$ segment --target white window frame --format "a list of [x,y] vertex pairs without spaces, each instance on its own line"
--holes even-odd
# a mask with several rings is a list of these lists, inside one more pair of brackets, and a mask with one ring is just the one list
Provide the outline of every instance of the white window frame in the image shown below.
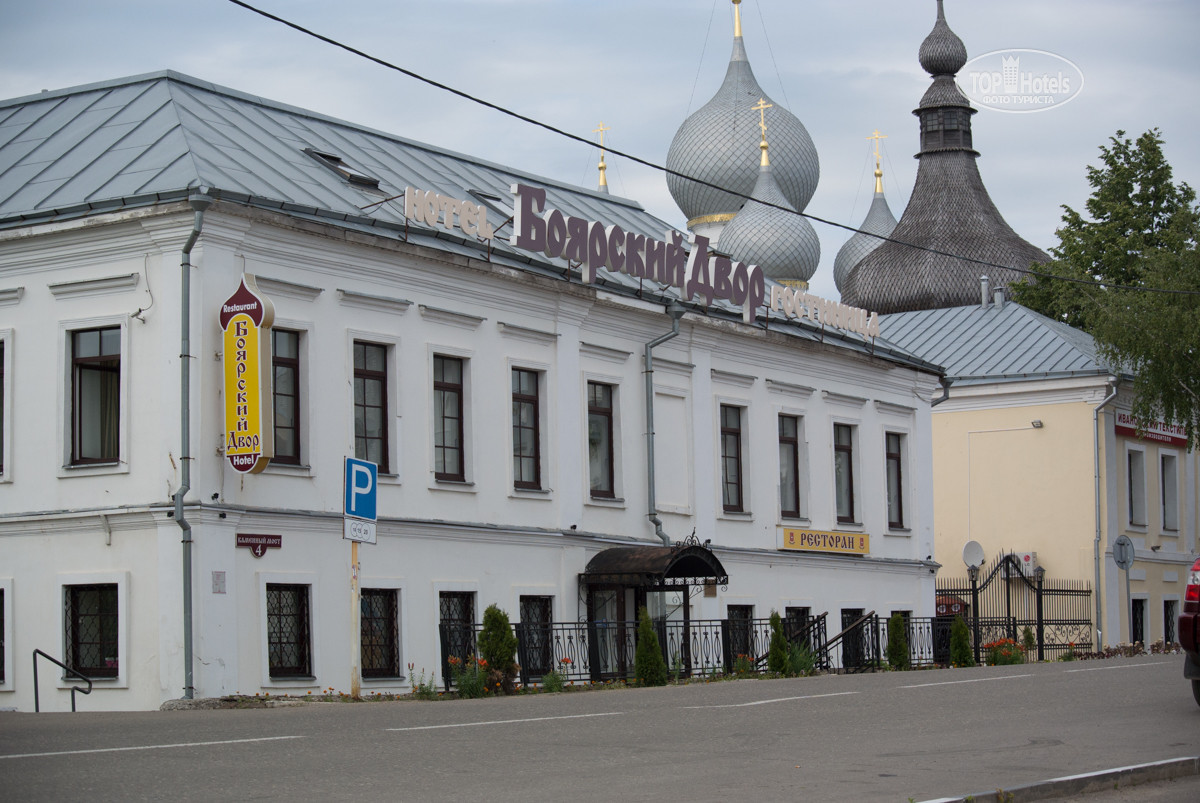
[[[129,688],[129,677],[130,657],[128,636],[129,614],[128,598],[130,575],[128,571],[115,572],[69,573],[56,575],[57,596],[59,617],[60,658],[67,655],[66,637],[67,631],[65,597],[66,587],[84,585],[117,584],[118,639],[117,644],[118,675],[114,678],[93,678],[94,688]],[[79,683],[77,678],[65,676],[60,673],[56,675],[58,689],[68,689]]]
[[[752,459],[750,454],[751,430],[750,402],[743,398],[717,396],[716,401],[714,438],[717,464],[716,479],[716,511],[718,518],[741,520],[752,517],[751,478]],[[724,468],[722,407],[730,407],[739,409],[739,458],[741,510],[729,511],[724,508]]]
[[778,425],[781,417],[788,416],[797,419],[797,442],[796,469],[798,477],[797,492],[798,517],[782,517],[782,499],[777,486],[777,515],[781,522],[810,522],[809,497],[811,474],[809,463],[809,450],[806,430],[807,424],[807,417],[804,411],[798,408],[781,407],[775,409],[776,439],[776,451],[778,451]]
[[[832,505],[832,519],[836,528],[862,528],[864,517],[862,487],[862,453],[861,422],[853,419],[834,417],[829,421],[830,454]],[[840,521],[838,510],[836,469],[837,459],[836,427],[840,425],[851,427],[851,492],[853,500],[852,521]]]
[[[550,439],[554,429],[549,418],[557,406],[551,396],[552,384],[549,380],[551,366],[547,363],[516,359],[509,359],[506,377],[510,411],[512,397],[511,386],[513,370],[522,370],[535,373],[537,378],[537,408],[539,446],[537,458],[540,488],[515,488],[515,476],[512,464],[513,448],[511,411],[508,417],[508,452],[509,458],[506,462],[508,475],[508,488],[512,497],[547,499],[552,496],[552,456],[554,452]],[[467,393],[466,370],[464,365],[464,414]],[[466,421],[464,417],[464,441],[466,438]]]
[[[59,321],[57,350],[61,360],[57,388],[60,426],[58,432],[60,463],[57,473],[58,478],[129,473],[129,460],[132,356],[130,352],[129,316],[122,314],[64,321]],[[73,371],[72,335],[77,331],[102,328],[118,328],[120,332],[119,420],[118,457],[115,462],[75,465],[71,464],[73,428]]]
[[[622,424],[623,416],[621,407],[622,393],[622,377],[584,371],[582,379],[582,419],[584,423],[582,430],[582,456],[583,462],[582,479],[584,504],[605,507],[624,507],[622,460]],[[591,492],[590,477],[590,449],[588,438],[589,394],[587,389],[590,382],[609,386],[612,391],[612,425],[611,429],[612,451],[613,497],[594,497]]]
[[12,397],[13,375],[12,371],[14,330],[10,328],[0,328],[0,345],[3,350],[1,367],[3,379],[3,392],[0,396],[0,444],[0,483],[12,483]]
[[[427,349],[426,370],[426,380],[423,386],[426,401],[428,442],[427,451],[429,485],[430,489],[475,493],[473,462],[478,452],[475,442],[473,420],[474,403],[472,374],[475,354],[473,350],[441,345],[430,344]],[[458,358],[463,361],[462,399],[463,433],[462,437],[463,459],[463,481],[436,478],[436,458],[434,388],[434,357]],[[507,373],[504,377],[506,395],[511,399],[510,388],[511,376]],[[506,426],[511,430],[511,415],[505,415]],[[509,488],[511,489],[511,468],[509,468]],[[511,433],[504,439],[511,444]]]
[[[284,688],[320,688],[320,647],[322,642],[320,631],[321,611],[319,595],[320,587],[317,573],[305,572],[256,572],[257,588],[257,605],[259,613],[260,686],[265,689]],[[310,665],[313,679],[295,678],[274,678],[270,677],[267,596],[267,584],[305,585],[309,587],[309,615]]]
[[[883,441],[885,506],[884,520],[888,530],[893,533],[911,533],[912,512],[911,507],[913,496],[910,492],[911,487],[910,478],[910,433],[902,428],[884,426]],[[890,477],[887,470],[888,457],[887,440],[889,435],[897,435],[900,439],[900,485],[899,489],[902,514],[901,526],[892,526],[887,494],[890,492]]]
[[[401,467],[402,440],[400,435],[401,423],[398,366],[398,357],[401,341],[399,337],[370,330],[346,329],[345,360],[347,391],[347,455],[355,455],[354,406],[354,346],[356,341],[385,347],[387,378],[385,390],[388,408],[388,431],[387,442],[389,469],[388,473],[378,473],[379,484],[399,485],[402,481]],[[316,465],[315,456],[307,461],[310,466]]]
[[1147,492],[1146,449],[1127,444],[1125,462],[1126,484],[1125,502],[1126,506],[1126,522],[1129,527],[1144,529],[1148,526]]
[[[298,433],[301,464],[278,464],[273,461],[268,463],[266,471],[272,473],[310,476],[314,475],[313,466],[319,462],[313,452],[316,441],[312,436],[310,424],[312,419],[310,414],[312,401],[310,374],[310,345],[313,336],[311,323],[287,319],[277,319],[272,328],[290,331],[298,334],[297,353],[299,387],[297,391],[299,410]],[[274,378],[272,374],[272,406],[274,402]],[[352,364],[353,350],[351,346],[351,379],[353,369]],[[351,415],[351,429],[353,426],[353,415]],[[351,395],[353,395],[353,385],[351,381]],[[391,385],[391,374],[389,373],[389,385]],[[273,363],[274,355],[272,350],[271,357]]]
[[1160,516],[1160,526],[1165,533],[1178,534],[1180,527],[1179,458],[1176,452],[1168,450],[1159,450]]

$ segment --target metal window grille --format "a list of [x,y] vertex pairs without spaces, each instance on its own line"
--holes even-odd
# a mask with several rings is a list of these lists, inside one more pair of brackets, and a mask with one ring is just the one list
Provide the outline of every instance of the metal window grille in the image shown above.
[[[1176,628],[1178,613],[1177,600],[1164,600],[1164,643],[1168,645],[1177,641]],[[2,663],[2,654],[0,654],[0,663]],[[0,620],[0,625],[2,625],[2,620]]]
[[71,334],[72,354],[72,464],[103,463],[119,460],[120,379],[121,361],[119,327],[75,331]]
[[514,487],[521,489],[540,489],[540,418],[539,377],[537,372],[524,369],[512,369],[512,422]]
[[463,359],[435,355],[434,361],[435,459],[435,478],[440,480],[465,481],[465,468],[463,412]]
[[780,415],[778,420],[780,513],[782,517],[801,518],[799,484],[799,417],[790,415]]
[[443,642],[443,677],[449,681],[450,677],[449,659],[454,656],[465,663],[474,655],[476,649],[474,592],[444,591],[439,593],[440,623],[440,631]]
[[376,463],[380,472],[389,472],[388,454],[387,369],[387,346],[355,341],[354,346],[354,396],[355,430],[355,457]]
[[589,381],[588,386],[588,428],[590,496],[598,498],[615,498],[614,478],[613,427],[613,386]]
[[311,677],[311,652],[309,598],[309,586],[300,584],[267,584],[268,665],[270,677]]
[[300,393],[299,332],[279,329],[272,329],[272,338],[274,437],[274,456],[271,462],[297,465],[301,464],[300,437]]
[[119,673],[118,634],[118,591],[116,583],[66,586],[64,590],[65,656],[64,663],[85,675],[92,677],[117,677]]
[[521,631],[525,637],[522,664],[528,663],[527,673],[536,676],[542,676],[555,668],[552,664],[552,646],[551,635],[552,613],[552,597],[546,596],[522,595],[520,599],[520,617]]
[[728,405],[721,405],[721,430],[723,509],[729,512],[743,512],[742,461],[742,441],[741,408]]
[[727,610],[727,616],[729,631],[730,653],[732,659],[736,661],[739,656],[743,656],[752,662],[757,658],[753,645],[753,623],[754,607],[750,605],[728,605]]
[[398,592],[393,589],[362,589],[360,596],[361,665],[363,678],[400,677],[398,603]]

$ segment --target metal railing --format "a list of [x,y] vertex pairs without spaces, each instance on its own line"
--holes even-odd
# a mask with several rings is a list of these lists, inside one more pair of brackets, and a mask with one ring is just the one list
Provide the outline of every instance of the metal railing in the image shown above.
[[71,686],[71,711],[76,712],[76,692],[90,694],[92,690],[93,680],[39,649],[34,649],[33,654],[33,673],[35,700],[35,712],[40,712],[38,665],[37,660],[39,656],[49,661],[64,670],[64,678],[74,677],[87,683],[87,689],[77,686]]

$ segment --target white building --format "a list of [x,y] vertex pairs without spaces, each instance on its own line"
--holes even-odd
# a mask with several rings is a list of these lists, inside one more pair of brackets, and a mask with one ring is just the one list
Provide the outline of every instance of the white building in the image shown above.
[[[0,102],[0,337],[3,409],[0,479],[0,609],[3,649],[0,707],[34,708],[31,654],[38,648],[98,679],[81,709],[146,709],[175,697],[354,689],[356,659],[362,658],[362,693],[408,690],[411,664],[442,677],[438,622],[478,619],[495,602],[515,621],[629,620],[643,599],[658,618],[714,620],[829,613],[831,635],[858,612],[932,614],[934,600],[930,408],[938,369],[876,339],[767,308],[771,295],[745,313],[733,304],[756,277],[743,266],[711,301],[642,275],[632,252],[679,255],[665,225],[628,200],[551,181],[166,72]],[[247,274],[274,306],[271,417],[275,456],[260,474],[235,470],[226,451],[222,309]],[[510,233],[532,232],[529,215],[510,223],[513,206],[542,190],[567,227],[595,222],[628,271],[570,263],[509,244]],[[356,648],[350,542],[343,538],[343,460],[356,455],[379,462],[377,543],[358,546],[367,645]],[[406,220],[405,187],[437,192],[451,223]],[[42,661],[42,710],[65,710],[72,682]],[[647,385],[652,388],[654,470],[648,474]],[[643,358],[654,341],[652,374]]]

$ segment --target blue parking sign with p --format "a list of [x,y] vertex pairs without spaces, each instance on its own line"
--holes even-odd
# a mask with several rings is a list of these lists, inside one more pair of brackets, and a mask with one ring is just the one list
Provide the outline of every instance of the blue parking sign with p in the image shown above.
[[373,462],[347,457],[345,463],[344,516],[371,521],[377,520],[377,465]]

